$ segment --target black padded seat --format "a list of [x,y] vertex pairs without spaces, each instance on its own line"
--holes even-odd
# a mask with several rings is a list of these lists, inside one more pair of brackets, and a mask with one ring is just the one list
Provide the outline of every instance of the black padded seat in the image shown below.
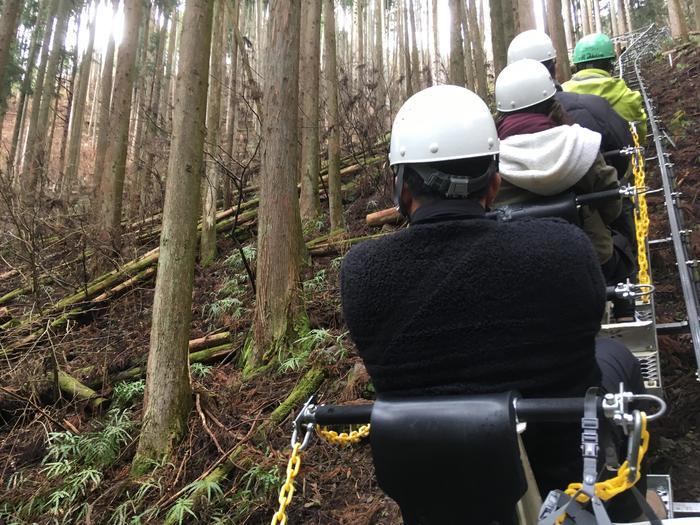
[[399,504],[406,525],[446,525],[517,524],[516,504],[526,491],[526,482],[519,454],[512,393],[474,396],[450,396],[426,398],[382,398],[375,403],[372,413],[370,438],[377,479],[381,488]]

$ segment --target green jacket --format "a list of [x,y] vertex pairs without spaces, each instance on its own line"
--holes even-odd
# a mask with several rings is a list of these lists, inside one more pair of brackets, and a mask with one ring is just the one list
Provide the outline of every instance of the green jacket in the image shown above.
[[646,124],[647,116],[645,111],[641,94],[637,91],[631,90],[622,79],[613,77],[607,72],[601,69],[589,68],[576,73],[571,79],[562,85],[564,91],[582,94],[591,94],[605,98],[619,115],[629,122],[635,121],[641,145],[645,144],[646,131]]

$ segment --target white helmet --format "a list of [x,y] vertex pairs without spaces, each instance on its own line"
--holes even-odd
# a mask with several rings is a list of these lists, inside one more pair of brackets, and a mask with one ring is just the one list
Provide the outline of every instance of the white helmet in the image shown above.
[[539,62],[531,59],[523,59],[507,66],[498,76],[495,87],[495,96],[498,111],[503,113],[510,112],[530,107],[553,97],[556,92],[555,84],[550,73],[546,67]]
[[532,59],[540,62],[544,62],[556,58],[556,52],[551,39],[546,33],[536,30],[527,30],[517,35],[511,42],[508,48],[507,55],[507,62],[509,65],[519,60],[526,59]]
[[393,123],[389,155],[390,165],[428,163],[484,156],[495,155],[499,152],[499,143],[495,124],[489,108],[475,93],[464,88],[452,85],[441,85],[428,88],[417,93],[408,99],[400,109]]

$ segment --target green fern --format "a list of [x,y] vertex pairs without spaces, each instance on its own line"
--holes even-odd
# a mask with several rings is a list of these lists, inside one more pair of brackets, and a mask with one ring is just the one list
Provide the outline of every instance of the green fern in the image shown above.
[[179,498],[175,503],[167,514],[165,522],[174,522],[180,525],[183,523],[188,516],[196,519],[197,515],[193,510],[194,504],[192,500],[188,498]]
[[198,379],[201,379],[209,375],[213,367],[205,365],[201,363],[192,363],[190,366],[192,376]]
[[[232,272],[237,273],[245,271],[245,267],[239,250],[235,250],[225,261],[225,263]],[[249,265],[254,265],[256,258],[256,248],[252,246],[244,246],[242,251]]]
[[327,288],[327,278],[325,269],[321,269],[316,273],[312,279],[308,280],[303,283],[303,288],[306,293],[311,293],[323,291]]
[[127,382],[120,382],[115,385],[112,396],[113,402],[116,406],[126,407],[132,405],[134,400],[143,397],[145,390],[145,380],[137,380],[139,381]]

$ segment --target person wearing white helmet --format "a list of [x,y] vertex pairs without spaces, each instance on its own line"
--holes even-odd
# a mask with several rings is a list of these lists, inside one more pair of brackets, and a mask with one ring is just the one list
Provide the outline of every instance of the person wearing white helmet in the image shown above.
[[[556,78],[556,51],[550,37],[544,32],[537,30],[528,30],[517,35],[510,43],[507,53],[508,66],[522,59],[529,59],[537,61],[545,66],[554,79],[556,91],[555,98],[563,107],[573,122],[593,131],[600,133],[602,137],[600,149],[604,152],[611,152],[623,150],[633,144],[632,138],[627,121],[616,112],[607,100],[602,97],[594,95],[564,92],[561,85]],[[629,157],[622,155],[610,155],[606,157],[606,162],[617,170],[618,178],[624,177],[629,167]]]
[[[498,131],[501,142],[500,172],[504,181],[497,199],[498,204],[532,202],[569,191],[579,195],[618,188],[619,184],[615,169],[606,165],[600,151],[601,134],[575,124],[569,125],[566,114],[555,98],[556,88],[549,71],[539,61],[524,59],[507,66],[497,78],[495,92],[499,114]],[[595,247],[607,282],[613,285],[624,280],[634,272],[634,260],[627,246],[616,246],[609,225],[619,216],[621,209],[621,198],[597,201],[580,208],[582,227]]]
[[[604,284],[596,254],[582,230],[556,218],[501,222],[486,217],[486,209],[492,205],[500,184],[496,158],[500,150],[495,123],[487,105],[473,92],[457,86],[435,86],[413,95],[400,109],[393,124],[389,158],[395,174],[395,203],[408,218],[410,226],[378,239],[355,245],[344,258],[340,276],[343,317],[379,396],[412,396],[490,393],[517,390],[525,396],[582,396],[590,385],[599,385],[604,379],[596,360],[596,339],[605,304]],[[563,487],[580,476],[580,432],[577,424],[544,430],[533,423],[523,437],[541,491]],[[437,520],[429,501],[398,501],[406,523],[458,523],[466,519],[458,501],[453,521]],[[510,524],[514,509],[495,508],[493,520]]]

